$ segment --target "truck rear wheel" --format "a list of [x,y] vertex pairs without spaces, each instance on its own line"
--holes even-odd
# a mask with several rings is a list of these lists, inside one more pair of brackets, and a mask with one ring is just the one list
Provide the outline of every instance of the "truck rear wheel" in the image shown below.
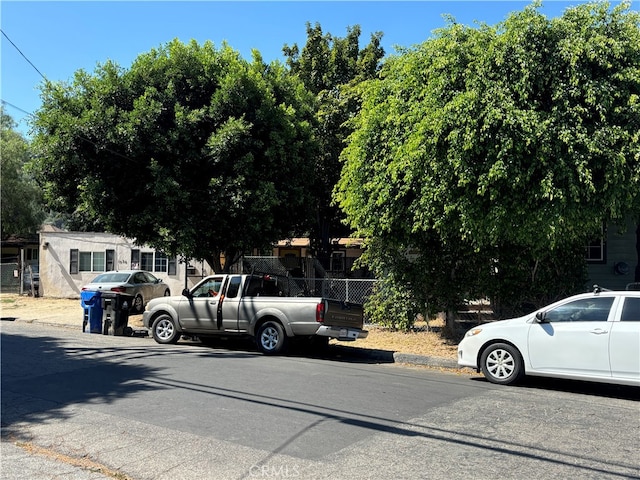
[[261,352],[267,355],[272,355],[279,354],[285,351],[287,342],[287,337],[281,324],[275,321],[267,321],[259,327],[256,336],[256,342],[258,347]]

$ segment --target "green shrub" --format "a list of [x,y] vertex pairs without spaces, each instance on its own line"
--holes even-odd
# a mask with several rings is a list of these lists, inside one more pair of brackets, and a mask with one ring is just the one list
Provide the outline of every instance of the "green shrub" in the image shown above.
[[377,324],[395,330],[409,331],[413,326],[418,313],[422,313],[418,303],[411,293],[411,289],[406,287],[395,284],[390,280],[382,280],[376,284],[373,292],[364,305],[365,312],[365,316],[370,323]]

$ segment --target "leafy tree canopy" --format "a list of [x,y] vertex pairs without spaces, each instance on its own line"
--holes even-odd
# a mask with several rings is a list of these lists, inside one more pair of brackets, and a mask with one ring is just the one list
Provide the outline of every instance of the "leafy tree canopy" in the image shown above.
[[139,56],[128,70],[108,61],[91,74],[80,69],[70,83],[46,83],[42,89],[43,106],[36,116],[34,146],[38,155],[34,164],[50,205],[57,211],[70,212],[87,228],[101,229],[135,239],[171,254],[207,259],[219,271],[219,254],[225,253],[227,268],[243,251],[262,246],[306,228],[311,215],[310,182],[313,177],[313,159],[317,152],[313,131],[313,100],[299,82],[280,64],[265,65],[257,51],[250,63],[225,44],[217,50],[211,42],[185,44],[175,40]]
[[[370,240],[366,260],[380,273],[389,273],[413,286],[414,294],[436,311],[451,308],[464,298],[489,295],[514,311],[526,302],[533,305],[580,288],[584,280],[583,244],[598,234],[604,221],[621,221],[640,212],[640,17],[626,2],[612,9],[607,3],[591,3],[567,10],[561,17],[550,20],[538,12],[536,3],[495,26],[466,27],[451,21],[421,45],[387,61],[380,80],[366,82],[362,110],[354,121],[355,130],[344,153],[345,167],[334,194],[352,226]],[[396,253],[413,250],[420,252],[417,258]]]
[[1,181],[0,190],[1,198],[0,202],[1,212],[1,238],[5,240],[12,235],[23,236],[34,235],[39,229],[44,218],[44,214],[40,190],[26,167],[30,157],[30,147],[28,142],[20,133],[15,130],[16,125],[13,119],[0,108],[1,125],[0,132],[0,139]]
[[349,236],[352,230],[343,223],[344,215],[332,202],[332,191],[340,176],[341,164],[339,159],[347,138],[352,129],[347,122],[359,111],[360,105],[356,87],[360,82],[377,77],[384,51],[380,44],[382,33],[372,34],[369,42],[362,50],[359,45],[361,30],[358,25],[348,28],[346,37],[341,38],[323,32],[319,24],[312,25],[307,23],[307,41],[301,51],[297,45],[285,46],[283,50],[291,73],[301,79],[307,88],[316,96],[317,104],[316,114],[317,120],[316,136],[320,143],[319,155],[315,158],[314,191],[316,221],[310,235],[316,254],[321,260],[328,258],[330,251],[330,238]]

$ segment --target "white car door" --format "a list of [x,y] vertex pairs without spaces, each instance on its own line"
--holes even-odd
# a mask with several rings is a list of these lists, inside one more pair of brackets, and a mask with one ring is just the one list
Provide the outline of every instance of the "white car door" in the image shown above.
[[609,360],[609,345],[612,322],[609,321],[615,297],[593,297],[571,301],[546,312],[544,323],[534,322],[530,328],[528,338],[528,353],[531,367],[541,373],[553,373],[582,376],[584,375],[611,376],[611,370]]
[[629,379],[634,379],[640,383],[640,297],[625,297],[622,306],[620,320],[612,323],[610,343],[610,353],[612,376],[616,378]]

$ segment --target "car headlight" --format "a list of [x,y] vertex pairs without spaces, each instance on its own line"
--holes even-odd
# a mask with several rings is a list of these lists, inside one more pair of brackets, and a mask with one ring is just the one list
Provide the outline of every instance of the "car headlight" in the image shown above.
[[465,337],[471,337],[481,333],[482,329],[480,328],[476,328],[469,330],[465,335]]

